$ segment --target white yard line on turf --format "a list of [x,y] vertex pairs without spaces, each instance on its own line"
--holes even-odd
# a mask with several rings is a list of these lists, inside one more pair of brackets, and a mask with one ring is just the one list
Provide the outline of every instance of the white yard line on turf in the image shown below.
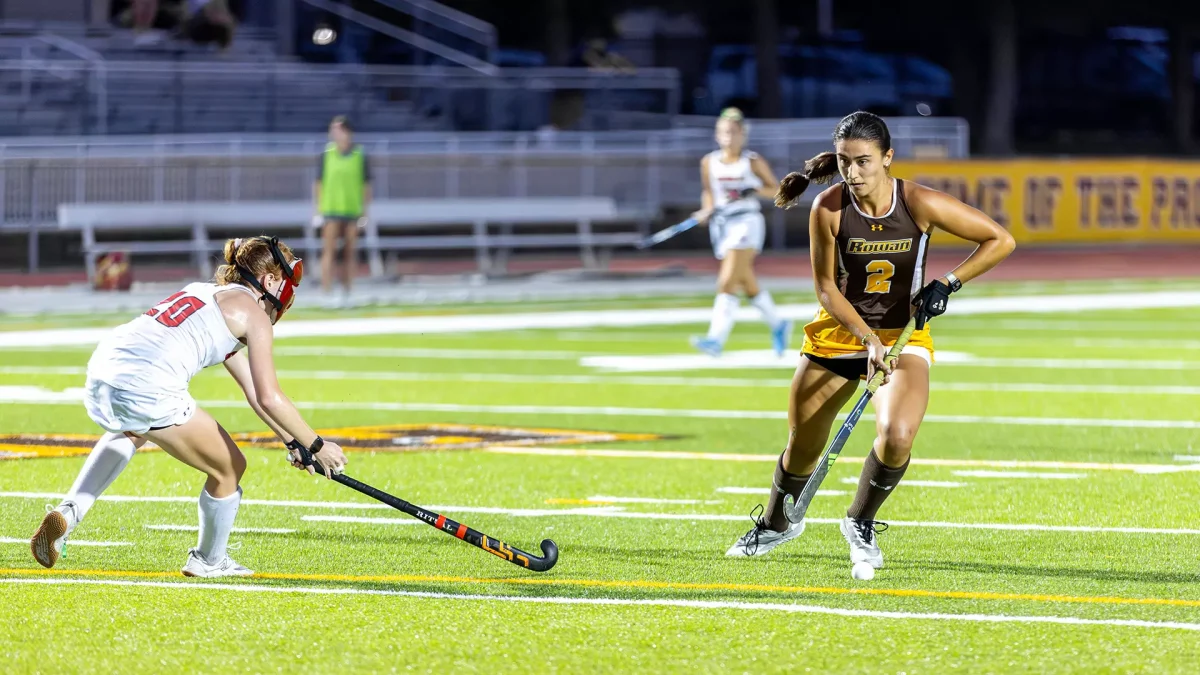
[[420,525],[425,523],[413,518],[374,518],[350,516],[329,516],[307,515],[300,519],[307,522],[362,523],[375,524],[398,525]]
[[[499,405],[472,405],[443,403],[357,402],[296,402],[295,407],[307,410],[360,410],[406,412],[449,412],[522,415],[611,416],[684,418],[699,419],[742,419],[787,420],[786,410],[734,410],[573,406]],[[1200,421],[1192,420],[1069,418],[1012,416],[930,415],[923,419],[923,423],[992,424],[1010,426],[1042,426],[1108,428],[1200,429]],[[58,393],[41,387],[0,385],[0,403],[23,404],[58,404],[81,403],[83,395],[83,388],[71,388]],[[225,408],[244,409],[247,403],[237,400],[207,400],[198,403],[205,408]],[[873,421],[875,416],[868,414],[862,417],[862,421]]]
[[[888,521],[889,526],[920,528],[976,530],[991,531],[1095,533],[1174,535],[1200,535],[1200,529],[1172,528],[1073,526],[1016,523],[960,523],[937,521]],[[524,513],[519,515],[550,517],[558,516],[694,522],[716,521],[721,522],[744,522],[748,516],[729,514],[685,514],[634,512],[616,506],[580,509],[545,510],[534,513]],[[411,519],[349,516],[303,516],[301,520],[387,525],[417,522]],[[812,525],[841,525],[842,518],[806,518],[805,523]],[[452,507],[436,507],[446,511]]]
[[609,331],[596,331],[592,332],[558,332],[553,334],[553,339],[571,342],[619,342],[624,343],[628,342],[637,343],[643,342],[660,344],[665,341],[663,336],[650,332],[641,333],[633,332],[622,333]]
[[1200,462],[1200,455],[1174,455],[1174,460],[1182,462]]
[[[595,516],[623,510],[623,507],[610,506],[552,509],[535,509],[433,505],[424,508],[438,512],[501,515],[513,517]],[[392,518],[316,515],[304,515],[301,519],[305,521],[324,522],[375,523],[382,524],[422,524],[422,522],[413,518]]]
[[[718,359],[700,353],[584,356],[578,360],[580,366],[604,372],[662,372],[743,369],[780,369],[793,370],[800,356],[799,351],[791,351],[780,357],[770,350],[736,350],[724,352]],[[981,357],[966,353],[937,350],[935,354],[935,370],[948,367],[1014,369],[1093,370],[1200,370],[1200,361],[1174,360],[1030,358],[1001,358]]]
[[[542,385],[551,384],[692,387],[727,387],[740,388],[787,387],[790,382],[790,375],[771,378],[720,378],[673,376],[571,375],[534,375],[491,373],[439,373],[429,372],[326,370],[277,370],[281,379],[296,379],[348,381],[450,382]],[[1171,386],[1023,383],[965,382],[936,382],[931,383],[931,390],[942,391],[1103,394],[1108,395],[1200,395],[1200,386]],[[31,375],[85,375],[85,367],[0,366],[0,374]]]
[[[522,446],[495,446],[482,449],[482,452],[498,454],[567,457],[587,457],[661,460],[665,459],[678,460],[749,462],[773,463],[778,461],[778,454],[719,453],[672,451],[532,447]],[[1124,471],[1145,474],[1153,474],[1200,471],[1200,464],[1146,464],[1024,460],[999,460],[953,459],[913,457],[910,461],[915,466],[1014,468],[1067,469],[1079,470]],[[863,463],[863,457],[841,456],[838,461],[842,463]]]
[[[71,546],[100,547],[123,547],[134,546],[134,543],[130,542],[98,541],[93,541],[70,539],[68,543]],[[30,538],[20,538],[0,537],[0,544],[22,544],[29,547],[31,541]]]
[[[1112,331],[1128,333],[1135,322],[1138,330],[1143,330],[1152,334],[1156,332],[1171,332],[1175,331],[1194,332],[1200,328],[1200,322],[1135,321],[1126,322],[1099,320],[1078,320],[1072,321],[1024,319],[1004,319],[993,322],[973,321],[960,322],[965,327],[978,328],[984,330],[995,329],[1038,332],[1047,331],[1085,332],[1092,331]],[[1143,307],[1134,306],[1122,309],[1143,309]]]
[[[278,338],[328,336],[339,337],[369,335],[449,333],[542,329],[566,329],[691,324],[707,324],[711,315],[711,308],[691,308],[683,309],[652,308],[503,314],[480,314],[283,321],[275,329]],[[1109,311],[1114,307],[1140,309],[1200,306],[1200,291],[1152,291],[1137,293],[1119,293],[1010,296],[975,298],[968,297],[956,300],[952,311],[957,315],[1012,313],[1052,313],[1094,311]],[[111,328],[0,331],[0,347],[54,346],[76,344],[94,344],[111,332]],[[779,306],[779,313],[786,318],[808,320],[818,308],[815,303]],[[757,319],[757,311],[746,306],[738,312],[738,318]]]
[[[299,501],[275,500],[243,499],[239,502],[243,506],[275,506],[305,508],[349,509],[389,509],[392,507],[376,502],[367,503],[351,502]],[[131,496],[106,494],[99,497],[100,501],[146,503],[172,503],[195,504],[198,498],[194,496]],[[57,500],[65,498],[65,494],[58,493],[26,492],[13,491],[15,492],[0,492],[0,498],[30,499],[37,500]]]
[[1076,384],[1020,383],[932,382],[930,389],[935,391],[1045,393],[1094,394],[1130,396],[1145,395],[1200,396],[1200,386],[1183,386],[1161,385],[1154,386],[1132,385]]
[[75,585],[278,594],[300,594],[342,596],[358,595],[454,601],[521,603],[536,605],[574,605],[620,607],[668,607],[689,610],[726,610],[769,611],[796,614],[809,614],[864,618],[940,621],[959,621],[977,623],[1085,625],[1200,631],[1200,623],[1167,622],[1127,619],[1093,619],[1071,616],[1036,616],[904,612],[870,610],[781,603],[705,600],[522,596],[329,587],[278,586],[261,584],[250,584],[63,578],[2,578],[0,583],[15,584]]
[[[620,506],[609,506],[551,509],[529,509],[497,507],[430,505],[429,510],[452,514],[459,513],[487,514],[514,517],[593,517],[644,520],[741,522],[746,520],[746,515],[657,513],[629,511]],[[981,530],[1178,535],[1200,535],[1200,529],[1129,527],[1107,527],[1010,523],[959,523],[936,521],[889,521],[889,525],[902,527]],[[381,505],[329,502],[253,500],[255,505],[298,508],[352,509],[388,507]],[[340,522],[374,524],[405,524],[422,522],[412,518],[389,518],[329,515],[303,515],[301,520],[316,522]],[[45,493],[20,493],[0,492],[0,498],[59,499],[64,495]],[[195,501],[195,497],[139,497],[135,501],[148,502],[166,502]],[[841,518],[808,518],[808,524],[835,525],[841,523]],[[111,498],[106,495],[101,500],[118,501],[131,501],[123,497]],[[0,540],[5,543],[28,543],[27,539]],[[95,543],[92,545],[133,545],[125,543]],[[246,504],[252,500],[243,500],[241,504]]]
[[674,499],[664,499],[633,497],[623,497],[598,495],[587,497],[588,501],[606,502],[617,504],[654,504],[673,505],[696,505],[703,504],[710,505],[723,503],[719,500]]
[[[772,491],[770,487],[741,487],[731,486],[717,488],[717,493],[748,495],[759,495],[768,494]],[[844,496],[851,494],[847,491],[839,490],[818,489],[815,496],[821,497]],[[858,483],[855,479],[853,482]],[[909,483],[905,482],[906,486]]]
[[[966,487],[969,483],[948,481],[922,480],[913,480],[902,480],[902,484],[906,487],[954,488],[959,488]],[[851,477],[841,479],[841,483],[857,485],[859,479]]]
[[[720,378],[673,376],[571,375],[534,375],[491,373],[435,373],[431,372],[318,370],[285,370],[277,371],[279,378],[344,381],[456,382],[471,383],[522,384],[551,384],[692,387],[723,387],[742,388],[787,387],[790,382],[790,375],[771,378]],[[1106,395],[1177,395],[1200,396],[1200,386],[1071,384],[987,382],[934,382],[929,387],[934,391],[1101,394]],[[0,366],[0,374],[35,375],[85,375],[85,367]]]
[[954,470],[951,474],[961,477],[986,478],[1031,479],[1053,479],[1068,480],[1085,478],[1085,474],[1011,471],[967,470]]
[[[1044,344],[1048,342],[1055,346],[1068,346],[1084,348],[1124,349],[1140,350],[1153,349],[1178,350],[1200,349],[1200,340],[1183,340],[1116,338],[1075,338],[1051,336],[1049,340],[1044,337],[1039,337],[1038,342]],[[950,343],[955,349],[967,345],[1007,346],[1027,348],[1030,344],[1029,336],[1009,338],[1001,337],[969,336],[956,334],[948,336],[938,335],[938,344]],[[1147,330],[1139,325],[1139,331]]]
[[[235,527],[230,530],[233,533],[260,534],[292,534],[296,532],[296,529],[280,528],[243,528]],[[149,525],[144,525],[145,529],[157,531],[171,531],[194,532],[198,531],[199,527],[195,525],[175,525],[167,524]]]
[[519,349],[503,350],[468,349],[445,349],[327,346],[291,346],[279,345],[272,350],[276,354],[286,356],[309,356],[428,359],[501,360],[531,361],[536,360],[572,360],[586,355],[579,352],[561,351],[536,351]]

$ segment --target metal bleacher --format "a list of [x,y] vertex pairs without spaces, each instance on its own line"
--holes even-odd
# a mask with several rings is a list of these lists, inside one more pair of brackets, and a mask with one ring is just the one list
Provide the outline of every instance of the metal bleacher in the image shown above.
[[359,130],[383,132],[434,130],[532,130],[548,122],[550,101],[556,90],[586,90],[584,129],[665,127],[680,106],[680,85],[676,70],[644,69],[635,74],[580,73],[569,69],[474,69],[455,66],[339,66],[305,63],[275,54],[270,36],[241,31],[227,53],[169,38],[155,45],[135,45],[131,32],[107,27],[0,24],[0,136],[60,136],[64,135],[310,132],[322,128],[335,114],[350,114]]
[[[277,60],[269,36],[247,30],[227,53],[219,55],[209,48],[169,39],[150,45],[136,45],[131,31],[83,24],[0,22],[0,135],[52,135],[120,132],[121,121],[134,117],[123,125],[145,134],[155,125],[139,123],[137,108],[126,107],[126,101],[142,101],[148,94],[137,89],[137,81],[123,75],[164,63],[214,65],[269,63]],[[110,64],[126,64],[116,69],[119,74],[110,80]],[[114,130],[107,127],[109,121],[119,121]],[[161,109],[153,108],[148,113],[161,114]]]

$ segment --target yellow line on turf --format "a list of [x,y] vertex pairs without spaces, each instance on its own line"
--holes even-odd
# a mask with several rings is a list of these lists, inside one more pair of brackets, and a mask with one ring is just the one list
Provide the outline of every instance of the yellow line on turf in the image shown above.
[[[816,587],[727,583],[704,583],[639,580],[610,580],[518,577],[514,578],[487,578],[429,575],[354,575],[256,572],[252,579],[291,581],[321,581],[363,583],[445,583],[475,585],[487,584],[628,589],[644,589],[834,595],[851,595],[968,600],[1017,601],[1078,604],[1149,605],[1188,607],[1200,607],[1200,600],[1161,598],[1140,598],[1105,596],[1080,596],[1001,593],[970,591],[938,591],[914,589]],[[0,576],[86,576],[164,578],[181,576],[178,572],[127,571],[113,570],[49,570],[33,568],[0,568]]]

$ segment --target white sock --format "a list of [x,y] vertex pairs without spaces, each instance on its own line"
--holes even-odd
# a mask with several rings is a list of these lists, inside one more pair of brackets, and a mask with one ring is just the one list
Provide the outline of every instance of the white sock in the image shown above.
[[707,337],[715,340],[723,345],[727,340],[735,324],[737,311],[741,300],[736,295],[721,293],[714,298],[713,313]]
[[224,498],[213,498],[206,489],[202,490],[198,503],[199,523],[199,532],[197,548],[201,556],[210,564],[216,564],[225,558],[229,536],[240,504],[242,489],[239,485],[236,492]]
[[[133,441],[123,434],[113,433],[105,433],[92,450],[75,482],[57,509],[67,517],[69,529],[73,529],[92,506],[98,497],[106,490],[129,463],[136,451]],[[66,508],[68,503],[73,505],[73,509]]]
[[751,299],[751,304],[759,310],[765,323],[773,329],[780,325],[781,321],[772,297],[769,291],[765,289],[761,289],[759,294],[755,296]]

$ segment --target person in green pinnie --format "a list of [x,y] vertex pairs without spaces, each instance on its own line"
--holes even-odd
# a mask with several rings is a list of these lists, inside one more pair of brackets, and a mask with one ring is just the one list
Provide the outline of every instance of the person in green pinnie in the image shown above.
[[322,230],[323,254],[321,260],[321,283],[323,293],[327,295],[332,291],[335,262],[339,239],[344,240],[342,273],[343,297],[348,298],[357,265],[357,241],[360,229],[366,225],[372,195],[370,166],[362,147],[353,143],[351,125],[345,116],[336,116],[331,122],[329,128],[329,142],[318,160],[317,175],[313,185],[314,225]]

